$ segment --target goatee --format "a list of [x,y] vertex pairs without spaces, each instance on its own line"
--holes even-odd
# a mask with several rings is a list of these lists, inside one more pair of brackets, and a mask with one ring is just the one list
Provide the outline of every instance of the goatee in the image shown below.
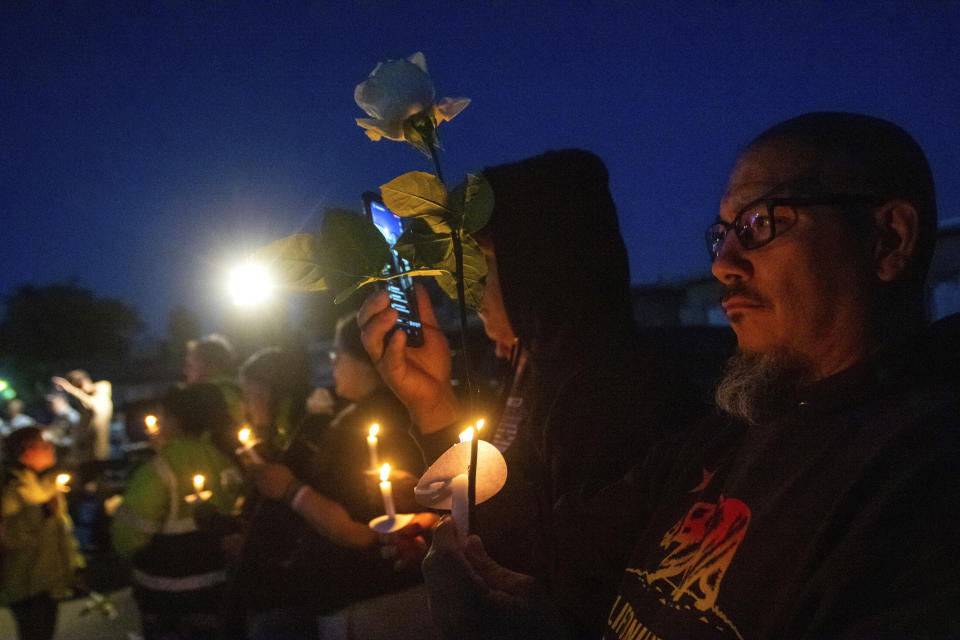
[[802,359],[787,353],[761,353],[745,351],[739,351],[728,360],[715,391],[715,400],[719,409],[725,413],[755,426],[767,424],[796,405],[798,388],[808,379],[810,368]]

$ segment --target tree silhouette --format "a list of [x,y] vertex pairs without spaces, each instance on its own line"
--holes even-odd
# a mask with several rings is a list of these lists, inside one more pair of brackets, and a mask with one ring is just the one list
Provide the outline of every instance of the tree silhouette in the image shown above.
[[109,362],[121,359],[129,353],[131,341],[143,325],[136,311],[115,299],[98,297],[90,291],[72,283],[42,286],[24,285],[6,299],[4,312],[0,325],[0,356],[24,392],[46,383],[51,372],[63,366],[76,367],[98,362]]

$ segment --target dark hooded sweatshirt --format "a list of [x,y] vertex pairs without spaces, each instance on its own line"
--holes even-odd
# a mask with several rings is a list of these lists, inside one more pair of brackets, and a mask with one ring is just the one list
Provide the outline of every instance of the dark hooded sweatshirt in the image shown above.
[[[496,496],[478,506],[475,527],[491,556],[505,566],[549,581],[554,535],[551,516],[555,500],[566,492],[603,486],[623,474],[662,435],[688,423],[697,408],[685,386],[676,383],[664,360],[653,349],[640,347],[633,327],[627,258],[603,162],[593,154],[578,149],[546,153],[517,163],[487,168],[483,173],[494,190],[495,206],[490,225],[504,303],[511,326],[529,357],[512,393],[514,406],[502,414],[521,418],[512,442],[503,451],[508,467],[507,484]],[[455,441],[457,426],[420,438],[428,455],[435,457]],[[498,441],[492,428],[486,438]]]

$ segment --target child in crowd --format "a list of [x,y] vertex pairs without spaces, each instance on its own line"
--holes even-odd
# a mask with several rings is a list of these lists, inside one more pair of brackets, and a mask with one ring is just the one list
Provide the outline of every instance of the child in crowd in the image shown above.
[[10,608],[15,619],[20,640],[48,640],[53,637],[56,625],[58,600],[71,596],[77,570],[84,567],[84,560],[78,551],[61,486],[57,481],[55,447],[45,439],[41,428],[30,426],[15,430],[3,440],[4,474],[0,528],[0,602]]

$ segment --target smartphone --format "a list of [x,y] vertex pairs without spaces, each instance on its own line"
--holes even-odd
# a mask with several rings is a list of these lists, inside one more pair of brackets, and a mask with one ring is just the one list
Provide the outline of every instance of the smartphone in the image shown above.
[[[413,280],[410,276],[400,276],[379,284],[388,292],[391,306],[398,311],[397,326],[386,336],[387,340],[395,329],[403,330],[407,335],[407,346],[420,347],[424,343],[423,334]],[[367,216],[380,231],[391,248],[391,262],[384,268],[383,275],[394,275],[411,269],[410,264],[396,252],[392,248],[403,231],[405,221],[388,209],[383,203],[379,195],[373,192],[364,192],[363,197],[364,209]]]

